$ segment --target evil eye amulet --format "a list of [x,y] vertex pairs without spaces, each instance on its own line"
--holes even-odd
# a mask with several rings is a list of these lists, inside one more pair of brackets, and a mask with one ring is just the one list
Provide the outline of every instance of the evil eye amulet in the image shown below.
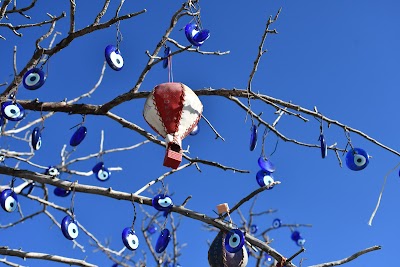
[[122,240],[125,246],[130,250],[132,250],[132,251],[137,249],[139,245],[139,241],[137,235],[135,234],[135,230],[134,232],[131,227],[127,227],[123,230],[122,235]]
[[189,42],[193,45],[198,47],[202,45],[206,39],[207,40],[210,36],[210,34],[209,30],[203,29],[204,30],[199,30],[199,28],[197,24],[195,23],[190,23],[185,26],[185,34]]
[[296,244],[301,247],[303,247],[306,241],[305,239],[300,237],[297,241]]
[[13,103],[14,102],[10,100],[2,103],[1,109],[2,115],[5,118],[11,121],[19,121],[23,119],[25,115],[25,111],[23,107],[18,103],[17,102]]
[[252,125],[251,129],[250,144],[250,151],[253,151],[255,148],[257,144],[257,127],[256,125]]
[[261,169],[271,173],[273,173],[276,169],[275,165],[267,158],[265,157],[259,157],[258,162],[258,164]]
[[70,195],[71,191],[69,190],[68,190],[61,188],[56,187],[54,190],[54,194],[59,197],[65,197],[69,195]]
[[61,229],[63,234],[67,239],[72,240],[78,237],[79,232],[78,227],[76,221],[70,216],[68,215],[64,217],[61,223]]
[[40,88],[45,82],[45,75],[43,71],[41,69],[37,68],[34,68],[28,71],[27,71],[23,77],[23,85],[26,89],[31,90],[35,90]]
[[75,132],[72,136],[70,140],[70,145],[74,147],[79,145],[85,138],[87,133],[87,128],[84,126],[80,126]]
[[323,134],[321,134],[319,138],[321,149],[321,154],[322,158],[325,158],[327,155],[327,148],[326,141]]
[[148,229],[146,229],[149,234],[153,234],[157,231],[157,227],[153,224],[151,224],[146,228]]
[[173,206],[173,202],[170,196],[162,194],[159,194],[152,198],[152,206],[156,209],[160,211],[170,211]]
[[258,226],[255,224],[253,224],[250,226],[250,230],[251,234],[255,234],[258,230]]
[[171,51],[170,47],[165,47],[164,52],[163,67],[165,70],[168,66],[170,61],[170,57]]
[[92,169],[92,170],[98,180],[103,181],[105,181],[109,179],[111,175],[111,172],[105,167],[103,162],[98,162]]
[[273,228],[276,228],[274,229],[279,228],[280,228],[282,223],[280,219],[276,218],[278,219],[274,219],[272,223]]
[[291,235],[291,239],[296,242],[301,238],[300,233],[297,231],[293,231]]
[[31,137],[31,144],[34,150],[39,150],[41,146],[42,143],[41,136],[40,128],[39,127],[35,127],[32,132]]
[[355,148],[349,150],[346,155],[346,164],[348,168],[354,171],[358,171],[362,170],[367,167],[369,163],[369,159],[368,155],[366,151],[360,148]]
[[167,247],[171,238],[170,231],[167,229],[163,229],[160,234],[157,240],[156,244],[155,249],[157,253],[162,253]]
[[111,68],[117,71],[120,71],[123,67],[124,61],[120,52],[114,45],[108,45],[105,49],[105,57],[108,64]]
[[[257,183],[258,183],[260,187],[268,186],[273,183],[274,183],[274,180],[272,175],[270,172],[263,170],[261,170],[257,172],[256,177]],[[271,187],[270,186],[268,190],[269,190],[273,188],[273,186]]]
[[57,168],[53,166],[49,166],[45,173],[45,174],[56,177],[57,176],[60,174],[58,169]]
[[12,190],[10,189],[6,189],[2,191],[0,197],[0,203],[3,209],[8,212],[12,212],[17,208],[18,202],[17,194]]
[[242,231],[238,229],[234,229],[227,233],[227,234],[225,238],[225,248],[228,252],[233,253],[235,253],[242,249],[242,248],[244,244],[244,235]]

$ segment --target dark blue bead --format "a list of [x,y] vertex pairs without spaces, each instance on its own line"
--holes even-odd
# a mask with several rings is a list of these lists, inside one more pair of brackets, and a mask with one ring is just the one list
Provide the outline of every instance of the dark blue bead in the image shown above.
[[147,232],[150,234],[154,234],[157,230],[157,228],[154,224],[150,224],[147,228]]
[[105,181],[109,179],[111,175],[111,172],[105,167],[103,162],[98,162],[92,169],[92,170],[97,179],[101,181]]
[[276,169],[275,165],[267,158],[265,157],[259,157],[258,162],[258,164],[261,169],[271,173],[273,173]]
[[19,103],[18,103],[10,100],[3,102],[1,107],[2,115],[5,118],[11,121],[19,121],[23,119],[25,115],[25,111],[24,109]]
[[41,146],[42,142],[41,137],[41,132],[39,127],[35,127],[32,132],[31,137],[31,144],[34,150],[39,150]]
[[61,223],[61,229],[63,234],[67,239],[72,240],[78,237],[79,232],[78,228],[77,223],[71,216],[68,215],[64,217]]
[[164,211],[169,212],[173,206],[173,202],[170,196],[163,194],[159,194],[152,198],[152,206],[156,209],[160,211]]
[[258,226],[254,224],[253,224],[250,226],[250,230],[251,234],[255,234],[258,230]]
[[297,231],[293,231],[291,235],[291,239],[296,242],[301,238],[300,233]]
[[45,82],[45,75],[43,71],[41,69],[37,68],[33,68],[26,72],[24,76],[23,77],[23,85],[26,89],[31,90],[35,90],[41,87]]
[[166,47],[164,50],[163,68],[165,68],[163,69],[167,68],[170,60],[169,55],[170,57],[171,51],[170,47]]
[[137,235],[135,234],[135,230],[134,232],[131,227],[127,227],[123,230],[122,235],[122,240],[126,248],[127,248],[132,251],[137,249],[139,245],[139,241]]
[[195,23],[190,23],[185,26],[185,34],[189,42],[193,45],[198,47],[202,45],[206,39],[207,40],[210,36],[210,32],[207,30],[206,29],[200,30],[197,24]]
[[163,229],[160,234],[160,235],[157,240],[157,242],[155,248],[156,252],[158,253],[162,253],[167,247],[171,238],[171,237],[170,233],[168,229]]
[[190,133],[190,135],[194,136],[198,134],[200,130],[199,126],[197,124]]
[[[271,173],[264,170],[261,170],[257,172],[256,176],[256,180],[260,187],[264,187],[264,186],[272,184],[274,181],[273,177]],[[269,190],[273,188],[273,186],[268,189]]]
[[346,164],[348,168],[354,171],[358,171],[362,170],[367,167],[369,163],[369,159],[368,155],[366,151],[360,148],[355,148],[349,150],[346,155]]
[[229,231],[226,236],[225,239],[225,248],[228,252],[233,253],[235,253],[242,249],[242,248],[244,244],[244,235],[242,231],[238,229],[234,229],[230,231]]
[[327,155],[327,148],[326,141],[323,134],[321,134],[319,138],[321,150],[321,154],[322,158],[325,158]]
[[6,189],[2,191],[0,195],[0,203],[3,209],[8,212],[12,212],[17,208],[18,202],[17,194],[12,190],[10,189]]
[[87,133],[87,128],[84,126],[80,126],[75,132],[72,136],[70,140],[70,145],[74,147],[79,145],[85,138]]
[[61,188],[56,187],[54,190],[54,194],[59,197],[65,197],[69,195],[70,195],[71,191],[69,190],[68,190]]
[[251,129],[250,144],[250,151],[253,151],[255,148],[257,144],[257,127],[256,125],[252,125]]
[[199,42],[204,42],[206,40],[210,37],[210,31],[206,29],[203,29],[194,36],[193,35],[193,40],[196,42],[201,43]]
[[105,57],[108,64],[111,68],[117,71],[120,71],[123,67],[124,62],[121,54],[119,50],[113,45],[108,45],[105,49]]
[[273,220],[272,224],[273,228],[277,228],[281,227],[281,220],[277,218]]

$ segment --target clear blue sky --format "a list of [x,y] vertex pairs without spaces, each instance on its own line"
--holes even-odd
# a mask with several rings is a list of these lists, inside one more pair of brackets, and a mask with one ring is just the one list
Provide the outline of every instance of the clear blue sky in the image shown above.
[[[396,133],[400,130],[395,118],[397,114],[400,54],[399,15],[400,4],[396,1],[263,1],[206,1],[202,0],[202,25],[211,31],[211,37],[200,49],[207,51],[232,51],[228,56],[203,56],[193,53],[183,53],[173,58],[174,78],[195,90],[210,87],[214,89],[245,88],[267,18],[282,7],[282,13],[274,26],[280,34],[268,36],[265,48],[269,50],[263,57],[252,85],[252,90],[313,109],[314,105],[326,116],[358,129],[397,150]],[[308,223],[314,227],[298,229],[307,241],[304,266],[340,259],[367,247],[382,244],[382,250],[365,255],[345,266],[357,267],[390,264],[397,252],[400,218],[397,211],[399,180],[397,170],[389,176],[381,205],[372,227],[367,222],[376,203],[384,175],[399,162],[397,157],[352,133],[353,146],[365,148],[372,157],[367,168],[359,173],[340,166],[334,154],[329,150],[327,159],[321,159],[319,149],[300,147],[280,141],[272,160],[278,166],[274,177],[283,183],[259,195],[255,210],[278,209],[277,213],[255,219],[260,228],[270,227],[273,219],[278,217],[285,223]],[[221,97],[201,97],[204,107],[204,114],[227,141],[217,140],[204,121],[200,121],[201,133],[183,140],[184,147],[190,145],[190,156],[219,162],[225,165],[251,170],[251,174],[238,174],[201,165],[201,174],[193,167],[165,179],[177,203],[181,203],[189,195],[193,196],[186,207],[212,216],[217,203],[227,202],[232,206],[243,197],[258,187],[255,177],[261,142],[253,153],[248,150],[250,122],[245,123],[245,113],[234,104]],[[152,51],[167,27],[170,17],[182,3],[178,1],[126,1],[121,14],[147,9],[147,13],[121,23],[121,30],[124,38],[120,48],[126,64],[120,73],[107,68],[102,84],[87,102],[99,105],[131,89],[147,60],[145,50]],[[18,99],[39,99],[43,101],[59,101],[65,98],[71,99],[89,90],[97,81],[104,59],[104,47],[115,42],[115,26],[75,41],[50,60],[48,80],[38,91],[29,91],[20,86]],[[111,266],[112,262],[98,253],[94,254],[82,231],[77,241],[85,245],[87,252],[83,253],[62,236],[61,231],[43,215],[13,228],[1,231],[3,244],[13,248],[79,258],[88,256],[87,261],[102,266]],[[62,177],[88,184],[132,192],[169,170],[162,166],[164,149],[151,143],[134,150],[104,156],[107,166],[121,166],[123,171],[113,172],[109,181],[102,183],[91,177]],[[77,219],[101,241],[111,238],[111,249],[122,249],[121,231],[132,223],[132,204],[98,196],[77,194],[75,204]],[[128,146],[143,141],[143,137],[107,119],[89,116],[86,123],[88,134],[73,156],[82,156],[98,151],[101,130],[105,131],[105,148]],[[81,121],[80,115],[59,114],[46,121],[42,147],[32,161],[45,166],[60,164],[60,150],[74,132],[68,129]],[[207,240],[212,240],[216,234],[203,231],[201,223],[183,217],[178,235],[179,242],[188,244],[182,251],[181,266],[207,267]],[[12,46],[18,46],[18,68],[22,68],[34,52],[33,40],[49,29],[45,27],[22,31],[24,38],[18,38],[2,27],[0,32],[8,41],[0,41],[0,82],[12,79]],[[307,124],[291,116],[283,116],[277,127],[285,136],[309,143],[318,143],[319,123],[311,117]],[[143,99],[125,103],[112,111],[154,133],[142,118]],[[91,24],[103,1],[77,2],[77,29]],[[299,249],[290,239],[290,230],[286,228],[271,233],[272,246],[287,257]],[[34,11],[28,13],[34,22],[46,18],[46,12],[56,15],[68,10],[68,1],[62,4],[40,1]],[[147,77],[139,91],[148,91],[169,78],[160,63]],[[325,125],[325,134],[329,145],[336,143],[342,148],[346,145],[346,139],[342,129]],[[271,123],[276,119],[273,108],[253,102],[253,110]],[[170,36],[184,45],[188,44],[183,31],[177,31],[190,20],[183,18]],[[61,266],[56,263],[31,260],[26,262],[9,257],[12,261],[29,266]],[[38,209],[37,205],[21,197],[21,204],[25,214]],[[19,214],[2,212],[0,224],[6,224],[17,219]],[[62,34],[57,40],[67,35],[68,19],[63,19],[56,27]],[[96,160],[73,166],[80,171],[90,171]],[[270,133],[265,148],[267,153],[272,151],[277,138]],[[69,199],[59,199],[50,192],[50,201],[69,207]],[[2,147],[27,149],[9,140],[1,140]],[[9,22],[25,22],[20,16],[12,15]],[[25,121],[37,118],[41,115],[30,112]],[[113,3],[106,18],[110,18],[117,6]],[[55,211],[54,215],[59,222],[65,214]],[[141,249],[145,249],[144,239],[140,234]],[[1,177],[3,184],[9,183],[9,177]],[[234,213],[233,220],[239,224],[239,217]],[[21,163],[21,168],[37,169]],[[151,207],[146,207],[147,212],[155,212]],[[147,191],[144,196],[153,197]],[[248,266],[254,266],[251,259]]]

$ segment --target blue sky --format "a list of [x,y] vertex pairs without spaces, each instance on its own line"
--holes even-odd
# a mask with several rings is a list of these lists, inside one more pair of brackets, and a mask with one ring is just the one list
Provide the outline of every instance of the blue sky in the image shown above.
[[[263,57],[252,84],[254,91],[297,104],[312,110],[315,105],[326,116],[362,131],[394,149],[398,147],[395,136],[399,129],[396,123],[400,56],[399,17],[396,12],[400,8],[397,1],[337,1],[245,1],[222,2],[218,1],[201,1],[202,23],[212,34],[201,48],[205,51],[231,51],[227,56],[204,56],[194,53],[182,53],[173,58],[174,78],[195,90],[210,87],[214,89],[246,88],[248,79],[266,21],[282,7],[279,19],[273,26],[280,34],[268,36],[265,48],[269,51]],[[326,159],[321,159],[319,149],[301,147],[281,141],[271,159],[278,166],[274,177],[283,184],[260,194],[255,210],[277,209],[277,213],[255,219],[259,228],[270,227],[273,219],[279,218],[286,223],[308,223],[314,227],[298,229],[306,239],[305,266],[340,259],[372,245],[382,245],[382,250],[362,256],[348,265],[357,267],[389,263],[397,251],[398,226],[400,218],[397,214],[399,180],[397,170],[389,176],[380,208],[371,228],[367,222],[376,203],[384,175],[398,163],[398,157],[352,133],[352,145],[364,148],[371,156],[369,167],[357,173],[340,166],[331,150]],[[204,121],[200,122],[200,134],[183,139],[184,147],[190,144],[190,156],[219,162],[226,165],[249,170],[251,174],[240,174],[201,165],[201,174],[193,166],[166,179],[176,203],[182,203],[189,194],[193,196],[186,207],[212,216],[217,204],[227,202],[231,206],[258,187],[255,178],[258,169],[257,160],[261,152],[261,142],[253,153],[248,150],[250,121],[245,122],[246,114],[232,102],[222,97],[201,96],[205,114],[226,141],[217,140]],[[126,2],[120,14],[147,9],[146,13],[121,23],[123,38],[120,48],[125,61],[124,69],[118,73],[107,67],[102,84],[86,102],[99,105],[132,88],[147,61],[146,50],[152,51],[167,27],[170,17],[182,5],[180,1]],[[44,86],[36,91],[29,91],[20,86],[18,99],[39,99],[43,101],[59,101],[65,98],[70,99],[88,91],[97,82],[104,59],[104,47],[115,42],[115,26],[76,40],[50,60],[48,78]],[[43,215],[10,229],[2,230],[3,244],[13,248],[83,258],[88,255],[87,261],[102,266],[111,266],[112,262],[88,245],[88,237],[82,233],[77,241],[84,244],[87,252],[83,253],[62,236],[60,230]],[[165,151],[157,145],[147,144],[134,150],[103,156],[106,165],[123,167],[123,171],[113,172],[110,180],[103,184],[92,177],[62,177],[88,184],[132,192],[169,170],[161,165]],[[119,233],[132,222],[133,212],[131,203],[86,194],[76,194],[75,205],[77,219],[102,241],[110,237],[112,249],[118,250],[123,247]],[[101,130],[105,130],[105,148],[128,146],[143,141],[143,137],[105,118],[87,116],[88,137],[72,156],[80,157],[98,151]],[[60,164],[60,149],[74,132],[68,129],[81,121],[80,115],[59,114],[46,121],[41,150],[36,153],[33,161],[43,166]],[[12,80],[12,48],[18,46],[18,68],[22,68],[35,49],[33,40],[49,29],[45,27],[22,31],[24,38],[14,37],[9,30],[2,27],[0,33],[8,39],[0,42],[0,82]],[[186,243],[179,261],[183,266],[207,266],[207,240],[212,240],[216,234],[204,231],[200,222],[182,218],[178,236],[180,243]],[[307,124],[291,116],[284,116],[276,128],[286,136],[308,143],[318,143],[319,123],[312,118]],[[153,133],[142,117],[144,99],[138,99],[114,108],[114,112]],[[275,241],[270,245],[287,257],[299,249],[290,239],[290,229],[283,228],[269,234]],[[92,22],[103,2],[77,3],[77,29]],[[68,2],[57,4],[39,1],[36,9],[28,13],[34,22],[44,19],[46,12],[57,15],[69,9]],[[161,64],[150,72],[140,89],[145,92],[169,79]],[[347,142],[342,129],[324,124],[324,131],[329,145],[336,142],[342,149]],[[252,109],[271,124],[276,118],[273,108],[253,100]],[[171,36],[183,45],[188,45],[182,29],[190,18],[182,18]],[[3,138],[1,147],[26,151],[26,145]],[[21,197],[21,204],[25,214],[38,209],[38,205]],[[68,19],[63,19],[55,29],[63,34],[56,41],[67,36]],[[277,138],[269,133],[265,146],[266,153],[273,151]],[[0,224],[6,224],[18,218],[18,213],[4,214],[0,218]],[[97,160],[74,165],[78,171],[89,171]],[[40,261],[30,260],[25,262],[9,257],[12,261],[29,266],[44,266]],[[60,199],[50,193],[50,201],[68,207],[70,199]],[[20,16],[12,15],[9,22],[27,22]],[[37,119],[41,115],[31,111],[25,120]],[[113,3],[106,18],[110,18],[117,6]],[[64,215],[56,210],[53,215],[60,221]],[[22,163],[20,168],[41,171]],[[144,237],[140,236],[141,249],[145,249]],[[9,177],[1,177],[3,184],[9,183]],[[233,214],[234,222],[239,223],[238,214]],[[49,261],[45,266],[61,266]],[[156,212],[150,207],[145,207],[149,213]],[[246,212],[250,206],[245,205],[241,211]],[[14,164],[12,160],[5,163],[10,166]],[[151,193],[145,192],[144,196],[152,197]]]

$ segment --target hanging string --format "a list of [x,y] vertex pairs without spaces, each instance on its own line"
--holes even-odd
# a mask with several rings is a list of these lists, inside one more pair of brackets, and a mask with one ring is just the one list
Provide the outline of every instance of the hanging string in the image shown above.
[[72,195],[71,200],[70,209],[72,216],[73,220],[75,217],[74,210],[74,206],[75,190],[75,185],[76,181],[71,184],[72,190]]
[[134,230],[134,226],[137,216],[136,208],[134,200],[134,196],[132,192],[132,202],[134,213],[134,217],[132,223],[131,229]]
[[122,32],[120,30],[120,22],[119,20],[116,24],[116,45],[117,51],[119,51],[119,47],[121,42],[122,42],[123,38]]
[[13,192],[14,190],[14,184],[16,180],[16,179],[14,176],[11,181],[10,187]]
[[172,56],[170,55],[168,55],[168,78],[169,82],[173,82],[173,78],[172,63]]

